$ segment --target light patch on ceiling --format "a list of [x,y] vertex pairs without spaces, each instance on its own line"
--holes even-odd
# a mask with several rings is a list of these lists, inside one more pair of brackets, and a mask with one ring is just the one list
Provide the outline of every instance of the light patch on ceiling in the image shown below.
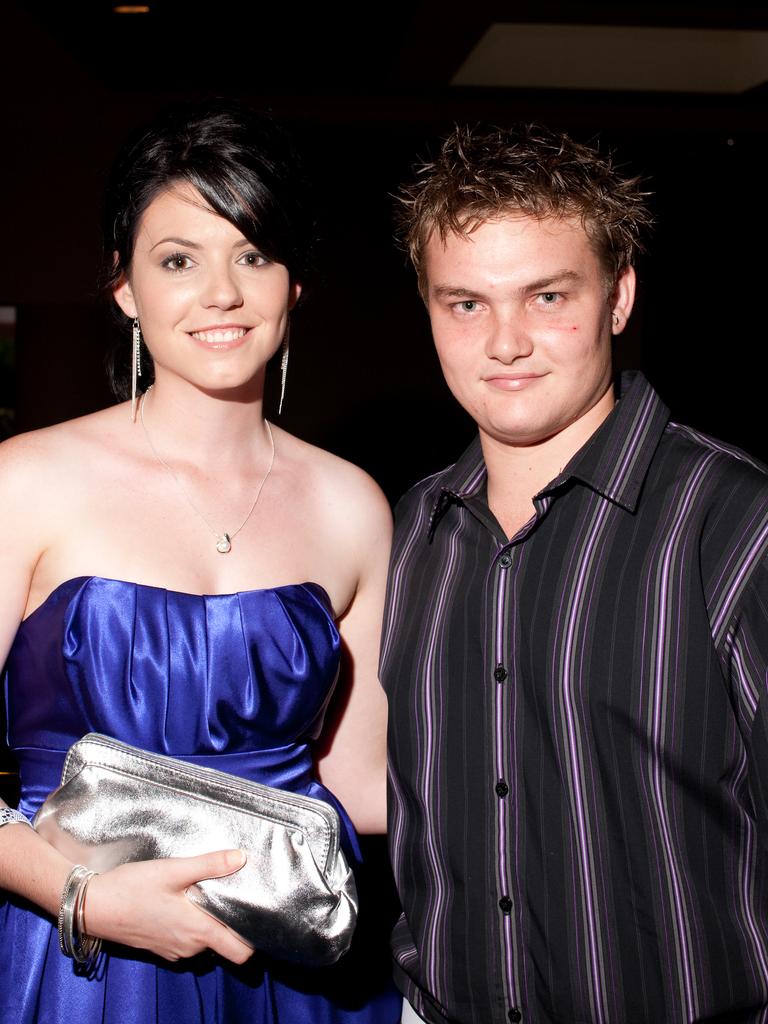
[[768,81],[768,31],[574,25],[496,23],[489,28],[452,80],[452,85],[465,86],[682,92],[739,93]]

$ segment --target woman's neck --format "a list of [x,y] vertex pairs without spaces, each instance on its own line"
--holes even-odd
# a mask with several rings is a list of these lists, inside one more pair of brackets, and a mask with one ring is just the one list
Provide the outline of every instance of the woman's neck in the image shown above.
[[237,468],[242,471],[257,462],[270,450],[270,441],[263,419],[263,390],[260,385],[234,392],[208,393],[188,383],[166,380],[161,378],[142,396],[139,416],[135,425],[145,433],[152,446],[166,459],[221,471]]

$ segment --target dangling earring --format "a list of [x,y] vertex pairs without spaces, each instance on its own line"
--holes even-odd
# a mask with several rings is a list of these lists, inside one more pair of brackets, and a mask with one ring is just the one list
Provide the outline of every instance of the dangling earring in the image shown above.
[[132,421],[136,422],[137,400],[137,377],[141,377],[141,331],[138,318],[134,318],[132,328],[132,385],[131,408]]
[[286,386],[287,372],[289,357],[289,326],[287,326],[284,338],[282,344],[281,369],[281,387],[278,411],[278,415],[281,414],[284,398]]

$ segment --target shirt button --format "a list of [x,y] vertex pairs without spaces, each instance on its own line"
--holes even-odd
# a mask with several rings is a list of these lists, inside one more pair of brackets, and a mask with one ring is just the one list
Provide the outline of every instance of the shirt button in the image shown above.
[[509,792],[509,787],[504,779],[500,779],[495,786],[495,791],[497,795],[501,798],[506,797]]
[[512,555],[508,552],[504,552],[499,559],[499,565],[503,568],[507,568],[511,565],[512,561]]
[[508,914],[511,912],[513,905],[512,900],[507,896],[503,896],[499,901],[499,906],[503,913]]
[[508,674],[507,671],[503,665],[500,664],[495,667],[493,675],[495,680],[500,683],[506,679]]
[[516,1024],[522,1020],[522,1013],[517,1007],[513,1007],[508,1010],[508,1019]]

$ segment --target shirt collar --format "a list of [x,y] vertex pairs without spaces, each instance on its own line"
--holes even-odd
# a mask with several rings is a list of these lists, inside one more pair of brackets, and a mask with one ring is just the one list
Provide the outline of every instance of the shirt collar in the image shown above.
[[478,434],[456,463],[445,471],[442,484],[433,505],[427,526],[428,539],[431,543],[436,527],[450,506],[454,504],[460,505],[468,498],[476,495],[484,489],[487,474],[479,435]]
[[635,511],[642,486],[659,442],[669,419],[669,411],[643,375],[638,370],[622,373],[616,384],[617,402],[609,415],[586,443],[574,456],[564,469],[541,493],[550,493],[572,478],[579,480],[609,500],[631,512]]
[[[669,418],[669,411],[640,371],[630,371],[622,374],[616,383],[617,402],[610,414],[581,449],[577,452],[559,475],[541,491],[540,495],[551,494],[572,478],[579,480],[609,500],[631,512],[635,511],[642,486],[658,444]],[[486,487],[486,468],[478,435],[456,463],[446,471],[441,488],[433,507],[428,526],[430,537],[450,504],[461,504],[465,499],[479,495]]]

